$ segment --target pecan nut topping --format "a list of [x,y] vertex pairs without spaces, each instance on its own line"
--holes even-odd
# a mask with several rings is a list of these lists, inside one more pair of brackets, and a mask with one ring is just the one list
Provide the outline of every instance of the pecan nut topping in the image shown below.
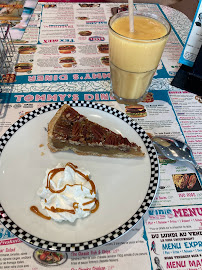
[[49,124],[48,137],[48,146],[52,152],[61,151],[65,151],[69,149],[73,150],[77,154],[105,156],[122,157],[144,156],[141,150],[141,147],[132,142],[118,134],[107,128],[89,120],[85,116],[80,114],[69,105],[65,104],[58,111]]
[[95,138],[95,139],[99,140],[103,140],[104,138],[104,132],[102,127],[98,125],[91,125],[91,131],[93,135]]
[[78,136],[82,127],[80,122],[76,122],[73,124],[72,131],[72,136]]
[[117,146],[118,144],[118,140],[117,136],[113,135],[115,134],[110,134],[110,136],[109,134],[105,140],[105,144],[110,145],[112,145]]
[[82,119],[85,118],[85,117],[77,112],[77,111],[69,109],[68,107],[65,111],[65,113],[64,113],[67,120],[70,121],[77,121]]

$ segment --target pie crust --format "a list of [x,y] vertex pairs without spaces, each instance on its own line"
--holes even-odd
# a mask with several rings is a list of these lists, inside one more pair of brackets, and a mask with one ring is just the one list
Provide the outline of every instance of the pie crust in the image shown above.
[[84,155],[109,156],[107,157],[127,157],[142,156],[145,154],[141,151],[141,147],[118,134],[100,125],[89,120],[84,116],[80,114],[69,105],[65,104],[60,108],[50,122],[48,126],[48,147],[52,152],[72,150],[77,154]]

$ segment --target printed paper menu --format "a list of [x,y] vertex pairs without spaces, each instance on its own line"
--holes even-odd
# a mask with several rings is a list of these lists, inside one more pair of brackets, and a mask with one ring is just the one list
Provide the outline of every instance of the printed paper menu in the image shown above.
[[[29,24],[21,40],[15,40],[16,50],[19,55],[18,62],[13,71],[16,75],[15,84],[7,84],[0,95],[0,137],[16,121],[30,112],[42,106],[55,102],[83,100],[104,103],[127,114],[127,104],[118,104],[110,94],[110,76],[108,62],[108,43],[107,22],[112,13],[122,10],[127,9],[127,4],[117,3],[56,3],[40,2],[31,17]],[[202,228],[202,209],[201,205],[202,191],[201,177],[190,163],[172,161],[159,155],[160,178],[158,191],[148,211],[137,226],[115,241],[101,247],[85,251],[65,253],[57,252],[51,252],[47,253],[43,250],[28,246],[12,234],[2,225],[0,225],[0,269],[27,269],[38,270],[53,266],[57,269],[86,270],[141,269],[179,269],[202,270],[201,254],[202,248],[201,232]],[[173,18],[173,30],[171,34],[161,62],[156,73],[148,94],[141,103],[145,112],[142,118],[133,116],[133,120],[143,127],[149,136],[157,135],[174,137],[187,142],[191,147],[196,160],[201,166],[202,162],[202,132],[201,128],[202,102],[201,97],[171,87],[169,81],[178,69],[178,60],[183,46],[177,33],[179,31],[175,18]],[[148,11],[172,17],[172,9],[149,4],[134,4],[136,11]],[[45,158],[42,146],[40,154]]]
[[[17,49],[20,49],[18,62],[13,71],[17,74],[15,84],[27,83],[58,82],[84,81],[93,80],[109,80],[108,22],[115,9],[116,11],[127,10],[127,4],[107,3],[108,4],[98,3],[91,4],[67,3],[47,3],[39,2],[34,12],[23,36],[21,44]],[[179,58],[179,52],[182,46],[175,32],[171,32],[170,36],[161,61],[155,74],[154,79],[161,78],[173,77],[178,69],[178,65],[173,66],[172,62],[174,58]],[[156,5],[151,5],[152,12],[164,16],[161,9]],[[147,12],[148,8],[146,5],[135,5],[135,10]],[[29,52],[29,46],[35,46],[35,51]],[[22,47],[28,51],[26,53],[22,51]],[[58,76],[51,76],[53,73]],[[70,74],[66,77],[64,74]]]
[[201,235],[202,223],[201,214],[202,216],[202,208],[197,205],[193,205],[188,207],[180,207],[157,209],[153,209],[149,210],[149,218],[146,224],[146,233],[148,238],[150,251],[151,251],[151,259],[153,267],[162,267],[158,269],[201,269],[202,263],[201,255],[202,247]]

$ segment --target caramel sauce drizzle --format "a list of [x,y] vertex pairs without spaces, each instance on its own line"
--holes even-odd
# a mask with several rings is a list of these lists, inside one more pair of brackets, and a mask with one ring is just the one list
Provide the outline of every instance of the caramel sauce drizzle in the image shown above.
[[66,185],[61,189],[60,190],[56,190],[52,189],[50,184],[50,180],[53,179],[53,178],[57,173],[65,170],[65,168],[54,168],[56,169],[52,169],[48,174],[47,179],[47,183],[46,188],[47,188],[53,193],[60,193],[64,191],[66,187]]
[[96,198],[95,198],[90,201],[86,202],[82,204],[83,206],[94,202],[96,201]]
[[[66,187],[66,186],[70,186],[79,185],[77,184],[72,185],[66,184],[62,189],[58,190],[54,190],[51,188],[50,181],[58,172],[63,171],[66,169],[64,168],[54,168],[56,169],[52,169],[48,174],[47,181],[46,189],[47,188],[53,193],[60,193],[64,191]],[[91,184],[91,192],[90,190],[91,196],[93,193],[96,194],[96,190],[94,182],[91,180],[90,180],[89,176],[84,174],[78,170],[76,169],[79,167],[70,162],[69,161],[66,165],[73,169],[75,172],[79,174]],[[81,189],[83,192],[82,184],[78,184],[81,185]]]
[[78,170],[76,169],[79,167],[70,162],[69,162],[65,165],[68,166],[74,170],[75,172],[79,174],[91,184],[91,188],[92,188],[90,192],[92,195],[93,193],[96,194],[96,190],[94,182],[91,180],[90,180],[89,176],[84,174]]
[[83,211],[91,211],[89,212],[94,213],[98,210],[99,206],[99,202],[95,197],[94,199],[85,203],[83,203],[83,206],[91,203],[95,202],[95,208],[93,209],[83,209]]
[[50,217],[49,217],[41,213],[36,206],[31,206],[30,209],[32,212],[45,219],[49,220],[52,218]]
[[96,199],[95,204],[95,208],[91,210],[91,213],[94,213],[98,210],[99,206],[99,200]]
[[[71,186],[80,185],[81,187],[82,192],[83,190],[83,185],[81,184],[73,184],[75,185],[66,184],[63,188],[59,190],[55,190],[51,187],[50,182],[56,174],[60,172],[65,170],[65,168],[54,168],[56,169],[52,169],[48,174],[47,179],[46,189],[47,188],[53,193],[61,193],[65,190],[67,186]],[[70,162],[69,161],[66,165],[73,169],[75,172],[79,174],[90,183],[91,187],[90,194],[92,195],[93,193],[96,194],[96,190],[94,182],[89,178],[89,176],[84,174],[78,170],[76,169],[79,167]],[[51,208],[46,207],[44,208],[55,213],[63,212],[67,212],[73,214],[75,214],[75,209],[79,209],[78,208],[79,203],[75,202],[73,204],[73,209],[71,210],[59,208],[56,208],[52,206]],[[96,212],[98,210],[99,206],[99,202],[95,197],[94,199],[85,203],[83,203],[83,206],[95,202],[95,208],[93,209],[83,209],[83,211],[89,211],[92,213]],[[40,212],[36,206],[31,206],[30,209],[33,212],[43,218],[46,219],[50,220],[52,218],[47,216],[46,216]],[[46,202],[47,202],[46,198],[45,201]]]
[[55,213],[62,212],[68,212],[72,214],[75,214],[75,210],[73,209],[71,210],[59,208],[55,208],[53,205],[51,208],[46,207],[44,208],[50,211]]
[[73,204],[73,208],[75,209],[79,209],[78,208],[79,203],[75,202]]

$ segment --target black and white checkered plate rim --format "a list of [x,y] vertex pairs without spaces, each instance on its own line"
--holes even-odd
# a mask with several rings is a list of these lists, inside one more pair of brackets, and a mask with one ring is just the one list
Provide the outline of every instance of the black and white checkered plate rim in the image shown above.
[[148,153],[150,159],[151,169],[150,183],[145,197],[141,205],[134,215],[122,225],[115,230],[99,238],[92,240],[80,243],[57,243],[44,240],[30,234],[22,229],[16,224],[12,221],[4,210],[0,203],[0,220],[3,225],[13,234],[21,240],[27,243],[36,247],[53,251],[68,252],[81,251],[89,249],[98,247],[108,243],[116,239],[127,232],[129,230],[140,220],[145,213],[149,207],[154,197],[157,188],[159,175],[159,168],[157,155],[149,137],[142,128],[129,117],[125,114],[121,112],[114,108],[110,107],[106,105],[100,104],[94,102],[78,101],[70,101],[68,102],[61,102],[53,104],[48,105],[40,108],[33,111],[21,118],[10,127],[3,135],[0,140],[0,155],[11,137],[15,134],[16,131],[29,121],[38,116],[44,113],[57,109],[59,109],[62,105],[67,104],[73,107],[86,107],[100,110],[110,114],[120,119],[125,122],[135,130],[139,135],[144,143]]

